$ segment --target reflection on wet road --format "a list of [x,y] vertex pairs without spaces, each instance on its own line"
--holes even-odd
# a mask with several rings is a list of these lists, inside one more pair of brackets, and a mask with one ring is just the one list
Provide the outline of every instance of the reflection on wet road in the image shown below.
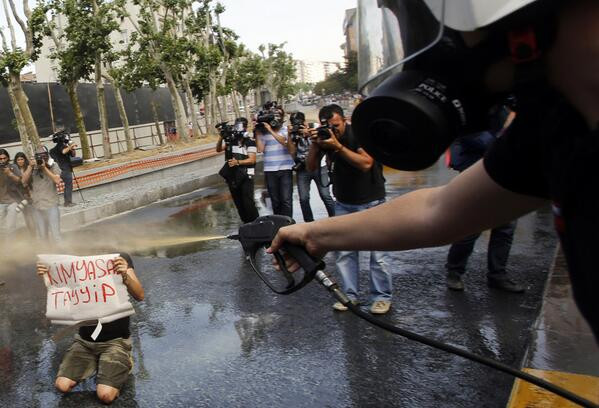
[[[132,319],[135,368],[114,407],[217,407],[290,406],[294,407],[437,406],[505,406],[513,380],[505,375],[376,329],[348,314],[332,312],[330,295],[314,283],[290,296],[275,295],[252,273],[237,242],[224,239],[200,240],[234,233],[238,226],[238,217],[225,187],[215,186],[95,224],[69,236],[78,253],[112,249],[132,251],[137,273],[146,288],[146,300],[135,305],[137,313]],[[528,331],[537,313],[546,274],[556,245],[548,212],[540,211],[520,220],[509,265],[515,276],[529,288],[525,295],[505,294],[487,289],[485,275],[487,234],[483,234],[470,261],[465,293],[448,292],[444,284],[445,247],[391,254],[395,298],[392,310],[383,320],[517,366],[525,350]],[[49,339],[56,330],[44,318],[45,290],[33,273],[31,257],[6,263],[1,276],[7,283],[0,291],[0,401],[2,406],[45,407],[102,406],[95,400],[93,380],[81,384],[72,395],[62,397],[53,390],[53,379],[62,355],[70,343],[68,337],[55,344]],[[418,187],[440,185],[453,175],[439,165],[426,171],[412,173],[386,172],[388,191],[393,197]],[[313,207],[317,219],[326,214],[314,190]],[[302,220],[297,196],[294,205],[296,219]],[[328,271],[334,272],[333,258],[327,256]],[[258,186],[255,197],[260,197],[263,186]],[[268,213],[261,202],[260,214]]]

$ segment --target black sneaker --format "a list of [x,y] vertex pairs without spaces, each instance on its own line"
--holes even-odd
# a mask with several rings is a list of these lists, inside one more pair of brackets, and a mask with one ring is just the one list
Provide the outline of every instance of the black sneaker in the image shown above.
[[464,285],[460,274],[453,272],[448,272],[447,276],[446,277],[446,284],[449,289],[457,291],[463,291],[464,289]]
[[523,293],[526,289],[521,285],[506,277],[500,277],[502,278],[488,276],[488,286],[492,288],[512,293]]

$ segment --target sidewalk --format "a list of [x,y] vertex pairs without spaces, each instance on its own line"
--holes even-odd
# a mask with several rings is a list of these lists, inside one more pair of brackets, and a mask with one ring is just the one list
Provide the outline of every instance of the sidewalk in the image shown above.
[[95,164],[91,168],[75,169],[76,180],[73,180],[73,200],[76,205],[68,208],[60,206],[61,218],[61,226],[63,231],[75,229],[100,219],[147,205],[156,201],[187,193],[213,183],[218,177],[217,173],[222,165],[221,153],[217,153],[214,148],[214,142],[169,152],[159,151],[143,158],[103,165]]
[[[524,371],[528,372],[565,388],[592,401],[599,403],[599,348],[588,325],[578,310],[574,302],[566,264],[562,251],[558,249],[543,298],[543,304],[538,318],[533,328],[529,349],[523,363]],[[575,404],[524,381],[516,379],[508,407],[575,407]]]

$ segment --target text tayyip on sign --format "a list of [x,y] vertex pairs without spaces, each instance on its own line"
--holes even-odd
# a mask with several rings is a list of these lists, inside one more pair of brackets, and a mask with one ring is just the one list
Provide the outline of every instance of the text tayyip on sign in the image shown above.
[[38,261],[49,266],[49,273],[44,276],[44,281],[47,288],[47,299],[46,316],[53,324],[73,325],[83,321],[92,320],[97,320],[101,323],[107,323],[134,314],[134,310],[130,302],[126,286],[122,283],[122,277],[115,272],[114,260],[119,254],[109,254],[83,257],[67,255],[47,254],[38,255]]

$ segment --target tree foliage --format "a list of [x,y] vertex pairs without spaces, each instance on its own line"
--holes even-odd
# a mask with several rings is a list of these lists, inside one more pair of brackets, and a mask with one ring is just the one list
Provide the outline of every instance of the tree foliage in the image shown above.
[[111,58],[112,45],[110,41],[110,34],[119,28],[116,18],[116,12],[114,3],[97,1],[99,11],[94,15],[93,2],[89,0],[55,0],[48,4],[50,13],[54,16],[61,14],[65,16],[68,23],[60,32],[56,26],[53,18],[49,23],[49,29],[58,33],[58,40],[62,45],[50,56],[59,62],[60,69],[58,75],[59,81],[64,84],[81,80],[90,80],[94,72],[94,64],[97,53],[101,53],[106,61]]
[[357,54],[353,52],[346,57],[344,66],[341,70],[330,75],[325,80],[318,83],[314,86],[314,93],[319,95],[330,94],[336,94],[346,92],[353,92],[357,91]]
[[259,49],[262,55],[266,74],[266,78],[265,85],[271,94],[272,99],[279,100],[293,93],[293,83],[296,77],[296,68],[292,55],[284,50],[285,43],[275,44],[261,45]]

